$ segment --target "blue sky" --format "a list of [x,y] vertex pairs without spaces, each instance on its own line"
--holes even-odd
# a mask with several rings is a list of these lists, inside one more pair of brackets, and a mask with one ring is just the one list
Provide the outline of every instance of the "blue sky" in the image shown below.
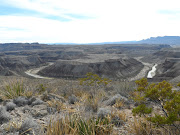
[[168,35],[171,36],[180,36],[180,2],[176,0],[110,0],[0,0],[0,43],[11,42],[29,42],[52,43],[84,43],[107,42],[125,41],[134,40],[139,40],[151,37]]

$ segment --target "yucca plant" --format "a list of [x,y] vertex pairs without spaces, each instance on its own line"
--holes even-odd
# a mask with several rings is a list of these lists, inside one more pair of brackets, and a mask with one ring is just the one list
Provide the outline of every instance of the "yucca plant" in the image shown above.
[[22,96],[23,95],[25,91],[24,87],[23,82],[16,81],[18,82],[13,82],[6,85],[5,85],[1,91],[1,94],[2,98],[8,99],[12,99],[18,97],[18,96]]

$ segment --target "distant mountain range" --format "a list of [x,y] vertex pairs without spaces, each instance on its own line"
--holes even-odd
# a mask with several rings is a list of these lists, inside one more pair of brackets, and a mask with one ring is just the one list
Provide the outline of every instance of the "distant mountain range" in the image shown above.
[[142,41],[138,41],[135,43],[142,43],[145,44],[143,43],[148,44],[163,44],[176,45],[180,45],[180,36],[167,36],[159,37],[161,36],[157,37],[152,37],[148,39],[140,40]]
[[156,37],[151,37],[147,39],[145,39],[138,41],[131,41],[117,42],[106,42],[104,43],[113,44],[160,44],[175,45],[180,45],[180,36],[165,36],[161,37],[160,36]]
[[83,43],[85,44],[79,43],[51,43],[48,45],[96,45],[111,44],[159,44],[174,45],[180,45],[180,36],[160,36],[156,37],[151,37],[147,39],[145,39],[138,41],[127,41],[113,42],[109,42],[93,43]]

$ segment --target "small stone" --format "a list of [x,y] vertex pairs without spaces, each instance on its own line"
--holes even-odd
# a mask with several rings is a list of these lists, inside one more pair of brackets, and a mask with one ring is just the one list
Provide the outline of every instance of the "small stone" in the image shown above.
[[117,100],[120,100],[125,101],[123,102],[128,104],[128,102],[127,98],[124,97],[119,94],[116,94],[116,95],[112,97],[106,101],[105,100],[105,104],[108,106],[111,106],[115,104]]
[[44,103],[45,102],[40,99],[35,99],[37,100],[33,101],[31,105],[34,106],[35,105],[39,105]]
[[79,101],[75,95],[71,95],[73,96],[69,96],[68,99],[69,104],[74,104],[74,103]]
[[36,105],[32,107],[31,112],[32,116],[35,117],[42,117],[47,115],[48,114],[47,110],[47,106],[45,105]]
[[50,100],[53,99],[58,100],[64,103],[66,100],[65,100],[63,96],[62,98],[62,96],[51,93],[49,93],[48,96],[50,99]]
[[27,104],[22,110],[23,113],[29,113],[31,109]]
[[97,111],[98,118],[103,118],[111,114],[111,110],[107,108],[99,108],[98,113]]
[[51,107],[47,107],[47,112],[50,114],[55,114],[53,113],[57,112],[56,108]]
[[28,105],[31,105],[33,101],[34,102],[36,99],[36,97],[32,97],[28,99]]
[[6,109],[7,111],[11,111],[15,109],[16,106],[17,105],[12,102],[10,102],[6,104]]

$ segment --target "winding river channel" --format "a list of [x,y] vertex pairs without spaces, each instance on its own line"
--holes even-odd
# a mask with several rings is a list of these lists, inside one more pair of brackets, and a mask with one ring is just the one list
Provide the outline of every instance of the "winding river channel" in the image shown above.
[[152,68],[153,69],[149,71],[147,77],[148,78],[153,78],[155,76],[157,68],[156,69],[157,65],[156,63]]
[[52,78],[41,76],[36,74],[39,72],[39,71],[51,65],[53,65],[53,63],[49,63],[48,65],[37,68],[31,69],[25,72],[26,74],[35,78],[42,79],[52,79]]
[[[48,65],[37,68],[31,69],[25,72],[26,74],[35,78],[42,79],[52,79],[52,78],[41,76],[36,74],[39,72],[39,71],[51,65],[53,65],[53,63],[49,63]],[[145,73],[149,68],[147,67],[149,67],[148,63],[144,63],[145,66],[139,74],[135,77],[130,79],[130,81],[136,80],[143,77],[145,74]],[[155,76],[157,68],[156,69],[157,65],[156,63],[148,73],[147,78],[153,78]]]

